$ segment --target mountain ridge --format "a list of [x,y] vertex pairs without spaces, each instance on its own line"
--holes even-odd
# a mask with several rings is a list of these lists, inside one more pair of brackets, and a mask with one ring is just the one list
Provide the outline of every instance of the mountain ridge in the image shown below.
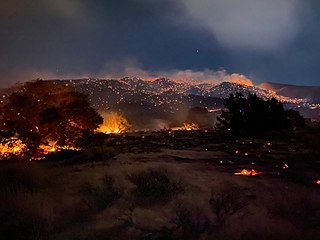
[[312,102],[319,103],[320,101],[320,86],[302,86],[298,85],[286,84],[270,82],[265,82],[258,85],[260,87],[274,92],[280,95],[292,98],[292,97],[299,98],[303,98],[308,99]]
[[202,107],[207,108],[209,112],[218,112],[225,107],[223,105],[224,100],[231,94],[241,92],[245,97],[250,93],[254,93],[259,97],[265,99],[275,98],[283,103],[286,108],[298,110],[307,118],[311,118],[320,119],[320,100],[304,98],[297,98],[297,95],[285,96],[280,94],[283,85],[269,84],[262,84],[255,86],[250,86],[232,82],[224,82],[220,83],[208,82],[201,83],[189,81],[177,81],[166,78],[157,78],[153,80],[146,80],[139,78],[125,77],[120,79],[96,79],[92,78],[72,79],[55,79],[46,81],[52,81],[56,84],[62,84],[74,86],[76,90],[87,94],[92,105],[97,109],[101,111],[120,111],[130,115],[151,115],[156,119],[173,118],[193,107]]

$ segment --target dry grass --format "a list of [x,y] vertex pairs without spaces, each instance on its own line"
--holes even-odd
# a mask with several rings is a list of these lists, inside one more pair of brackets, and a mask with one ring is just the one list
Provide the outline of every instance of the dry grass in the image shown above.
[[[293,183],[286,178],[263,176],[259,178],[235,177],[224,168],[196,158],[197,151],[184,152],[189,161],[175,161],[177,153],[167,151],[149,154],[125,154],[111,161],[92,161],[69,165],[62,162],[31,162],[0,162],[0,239],[55,239],[59,240],[74,239],[102,240],[108,237],[120,239],[227,239],[233,240],[270,239],[313,239],[320,234],[319,221],[320,214],[318,208],[320,201],[319,189],[314,186]],[[255,195],[250,201],[248,196]],[[223,154],[217,156],[223,160]]]
[[117,199],[120,197],[120,192],[118,188],[114,186],[114,181],[112,177],[108,175],[105,175],[101,181],[101,183],[95,185],[88,183],[85,184],[80,191],[84,202],[89,208],[98,210],[99,211],[103,210],[109,206]]
[[221,189],[217,191],[216,190],[212,190],[211,197],[209,201],[211,208],[211,209],[214,214],[216,219],[216,223],[218,227],[223,227],[225,224],[227,219],[232,216],[244,210],[244,209],[248,204],[248,202],[243,195],[242,189],[234,187],[231,187],[226,189]]
[[139,198],[143,198],[150,202],[158,203],[161,202],[166,202],[171,199],[177,194],[183,191],[182,183],[173,179],[173,178],[169,176],[167,169],[159,168],[161,169],[150,169],[145,171],[137,172],[132,173],[128,175],[128,180],[132,182],[136,186],[135,193]]

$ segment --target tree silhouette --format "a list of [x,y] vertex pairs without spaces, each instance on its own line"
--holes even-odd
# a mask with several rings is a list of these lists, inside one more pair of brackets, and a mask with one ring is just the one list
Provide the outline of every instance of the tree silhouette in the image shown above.
[[291,109],[290,108],[287,112],[292,126],[294,129],[295,130],[302,130],[307,128],[306,120],[301,115],[298,111]]
[[102,122],[102,117],[90,106],[87,95],[75,91],[74,87],[54,84],[50,81],[37,80],[35,81],[27,82],[21,86],[14,89],[10,89],[9,93],[6,99],[0,107],[1,112],[0,117],[0,133],[3,141],[9,141],[13,137],[18,138],[27,146],[27,150],[33,153],[39,148],[40,144],[46,144],[49,142],[55,142],[57,146],[62,146],[69,145],[73,146],[77,139],[81,137],[84,130],[95,130]]
[[286,130],[292,129],[288,114],[284,109],[282,104],[274,98],[268,100],[264,100],[258,97],[254,94],[250,94],[246,97],[241,93],[236,93],[236,95],[231,94],[226,100],[224,104],[226,110],[222,110],[222,114],[218,118],[218,129],[226,131],[237,135],[258,136],[264,136],[269,134],[273,131]]

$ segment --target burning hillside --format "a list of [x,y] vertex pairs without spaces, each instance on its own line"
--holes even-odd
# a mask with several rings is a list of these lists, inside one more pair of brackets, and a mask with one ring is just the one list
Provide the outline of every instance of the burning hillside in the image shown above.
[[[225,99],[232,93],[240,92],[246,95],[250,92],[265,100],[267,99],[274,98],[283,103],[289,108],[300,110],[303,108],[302,114],[309,116],[307,111],[313,111],[320,109],[320,105],[306,98],[287,97],[277,94],[275,91],[264,89],[254,85],[239,75],[225,80],[229,82],[224,82],[217,84],[216,82],[204,81],[205,82],[173,80],[162,78],[151,80],[145,80],[137,78],[107,79],[91,79],[69,80],[55,80],[55,84],[61,84],[75,87],[79,91],[89,95],[90,102],[96,109],[112,111],[121,111],[128,114],[139,111],[148,113],[143,115],[156,119],[167,119],[171,113],[173,116],[182,110],[197,106],[207,108],[209,112],[215,112],[222,108],[223,99]],[[130,119],[134,121],[135,117],[129,116]]]

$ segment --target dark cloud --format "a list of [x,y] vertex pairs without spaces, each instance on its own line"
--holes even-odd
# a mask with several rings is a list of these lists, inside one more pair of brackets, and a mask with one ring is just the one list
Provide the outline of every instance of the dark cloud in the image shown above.
[[0,24],[1,30],[0,47],[0,85],[6,85],[34,78],[93,76],[102,76],[111,73],[115,75],[125,74],[128,68],[140,69],[151,74],[189,70],[197,73],[204,71],[214,71],[224,68],[229,71],[247,75],[257,82],[269,80],[305,84],[318,84],[316,66],[319,61],[319,46],[320,34],[317,24],[320,20],[318,15],[319,5],[316,0],[305,1],[297,0],[270,1],[265,0],[261,1],[245,0],[240,2],[235,0],[184,0],[165,0],[161,1],[143,0],[97,0],[93,1],[83,0],[41,0],[21,1],[13,0],[0,3]]
[[260,50],[276,50],[282,48],[293,40],[300,30],[300,19],[304,10],[307,5],[303,1],[297,0],[262,0],[258,1],[254,0],[226,0],[222,1],[202,0],[195,1],[193,0],[184,0],[188,13],[211,31],[222,45],[232,49],[245,48]]

